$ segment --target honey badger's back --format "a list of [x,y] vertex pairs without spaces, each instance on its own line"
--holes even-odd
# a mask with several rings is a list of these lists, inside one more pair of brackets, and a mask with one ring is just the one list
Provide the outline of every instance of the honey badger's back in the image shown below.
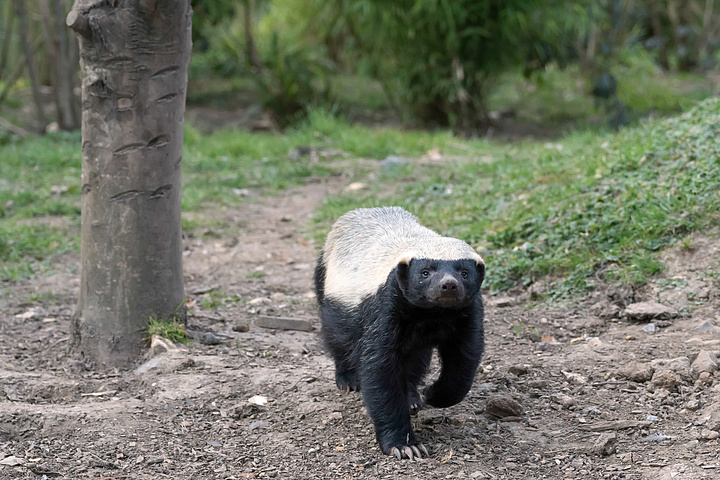
[[337,220],[329,233],[320,261],[324,276],[321,282],[324,295],[349,306],[357,306],[362,300],[375,293],[398,263],[413,258],[430,258],[440,260],[473,259],[478,263],[482,262],[478,254],[466,243],[458,239],[442,236],[420,224],[415,216],[399,207],[357,209],[347,213]]

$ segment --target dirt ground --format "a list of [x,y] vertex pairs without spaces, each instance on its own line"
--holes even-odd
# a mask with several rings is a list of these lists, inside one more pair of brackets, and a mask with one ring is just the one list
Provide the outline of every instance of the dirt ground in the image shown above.
[[[415,431],[432,456],[414,463],[384,456],[376,445],[372,426],[358,394],[339,392],[334,383],[333,366],[318,339],[319,322],[310,285],[316,246],[303,237],[303,226],[325,195],[342,189],[342,178],[311,182],[279,198],[254,198],[240,209],[209,213],[238,226],[236,236],[185,239],[186,290],[191,301],[189,327],[199,340],[209,331],[219,344],[210,345],[197,341],[176,351],[148,354],[135,371],[99,373],[68,353],[70,318],[78,289],[78,257],[69,254],[57,259],[51,274],[0,287],[0,479],[9,479],[305,479],[720,479],[720,375],[716,369],[720,345],[720,292],[717,278],[720,244],[716,237],[701,236],[666,253],[668,269],[662,277],[643,289],[601,289],[581,302],[565,308],[538,306],[528,301],[534,288],[498,298],[486,295],[486,353],[470,394],[459,405],[446,409],[424,409],[414,420]],[[269,315],[313,322],[312,332],[272,329],[259,326]],[[625,309],[629,304],[653,300],[670,308],[654,320]],[[488,275],[492,275],[492,254],[488,254]]]

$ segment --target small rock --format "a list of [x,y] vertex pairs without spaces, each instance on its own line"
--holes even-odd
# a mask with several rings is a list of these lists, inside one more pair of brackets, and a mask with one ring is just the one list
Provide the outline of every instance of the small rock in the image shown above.
[[670,392],[675,390],[677,386],[681,383],[680,378],[672,370],[666,369],[656,370],[650,382],[651,392],[658,388],[664,389]]
[[603,345],[603,342],[597,337],[587,337],[586,342],[589,346],[594,347],[598,347]]
[[632,361],[632,362],[618,371],[618,375],[631,381],[639,383],[644,383],[649,381],[652,379],[654,372],[654,368],[649,364]]
[[502,308],[511,306],[515,303],[512,298],[507,296],[499,297],[494,298],[489,301],[490,306],[498,308]]
[[485,406],[485,413],[493,417],[502,418],[510,416],[520,416],[523,412],[523,407],[519,402],[509,395],[493,395],[487,399]]
[[701,407],[700,401],[697,399],[691,399],[685,404],[685,408],[690,411],[696,411],[700,409]]
[[513,365],[508,368],[508,372],[515,375],[520,376],[528,374],[528,373],[530,369],[530,365]]
[[266,297],[257,297],[247,301],[248,305],[256,305],[266,303],[270,303],[270,299]]
[[708,429],[703,429],[700,433],[700,438],[704,440],[714,440],[720,437],[720,432]]
[[542,341],[537,344],[539,350],[543,351],[547,350],[549,346],[547,342],[543,341]]
[[332,412],[323,423],[325,424],[328,423],[338,423],[342,422],[343,418],[343,416],[341,412]]
[[623,316],[629,320],[639,322],[660,319],[666,320],[675,318],[679,316],[678,312],[674,308],[660,304],[661,303],[651,301],[649,302],[641,302],[628,305],[623,312]]
[[353,182],[346,186],[345,191],[356,191],[367,188],[365,184],[361,182]]
[[261,406],[265,405],[269,402],[268,401],[267,397],[260,395],[254,395],[248,399],[248,403]]
[[257,420],[259,421],[252,422],[249,426],[249,430],[256,430],[256,429],[268,427],[270,425],[268,421],[262,420]]
[[233,325],[232,330],[236,332],[248,332],[249,330],[249,325],[245,323],[243,323],[239,324]]
[[206,332],[200,339],[200,343],[207,345],[217,345],[221,343],[223,341],[217,336],[211,332]]
[[656,325],[653,323],[649,323],[642,328],[642,331],[650,335],[652,335],[656,333]]
[[691,440],[684,445],[687,449],[692,450],[696,449],[698,447],[699,443],[699,441],[697,440]]
[[698,377],[698,382],[700,382],[700,384],[707,384],[711,383],[711,374],[708,372],[701,372]]
[[284,293],[280,292],[275,292],[271,294],[270,299],[274,302],[280,303],[285,301],[287,297]]
[[704,372],[711,374],[715,372],[718,368],[717,359],[715,355],[705,350],[701,350],[698,354],[697,358],[692,362],[691,367],[692,370],[695,375],[699,375]]
[[617,440],[617,435],[611,431],[606,433],[602,433],[594,443],[591,448],[591,453],[602,456],[607,456],[611,455],[616,452]]
[[303,318],[284,317],[265,315],[259,315],[255,320],[255,324],[260,327],[264,328],[286,330],[304,331],[307,332],[313,330],[313,325],[312,320]]
[[550,381],[543,379],[534,379],[536,380],[531,380],[527,382],[527,387],[537,389],[541,390],[546,388],[550,386]]
[[587,378],[583,375],[571,372],[566,371],[562,371],[565,378],[568,383],[579,386],[587,384]]
[[564,408],[568,409],[576,404],[576,400],[574,398],[564,394],[556,393],[550,396],[551,401],[560,405]]
[[696,332],[703,333],[717,333],[720,329],[710,322],[708,321],[703,321],[694,329]]
[[669,439],[674,438],[672,437],[667,435],[655,433],[648,435],[639,439],[639,441],[646,442],[660,442]]
[[0,465],[9,466],[14,466],[23,465],[25,462],[25,460],[12,455],[0,460]]
[[420,423],[426,425],[435,425],[443,423],[445,416],[441,410],[437,409],[427,409],[425,410],[420,410],[417,415],[417,418]]

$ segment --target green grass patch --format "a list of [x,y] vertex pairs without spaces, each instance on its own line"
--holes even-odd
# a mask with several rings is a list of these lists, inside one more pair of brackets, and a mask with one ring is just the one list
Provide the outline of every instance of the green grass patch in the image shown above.
[[79,245],[80,202],[79,197],[80,165],[80,132],[74,134],[60,133],[39,137],[32,137],[20,140],[13,139],[0,146],[0,280],[15,280],[26,277],[45,267],[54,255],[78,249]]
[[486,251],[488,270],[487,284],[492,291],[500,291],[548,276],[554,281],[553,295],[559,297],[581,293],[595,287],[599,281],[641,283],[664,269],[656,252],[681,239],[689,232],[720,224],[720,115],[720,99],[712,97],[684,114],[670,119],[658,120],[614,134],[576,133],[553,143],[522,143],[510,147],[481,141],[466,142],[465,147],[478,152],[478,159],[414,169],[413,182],[406,183],[393,195],[383,194],[390,187],[381,181],[365,192],[353,192],[328,200],[315,217],[322,227],[315,237],[320,240],[332,221],[347,210],[362,206],[398,204],[417,214],[424,223],[447,235],[458,237]]
[[174,319],[170,320],[161,319],[155,316],[151,316],[148,321],[147,336],[148,341],[154,335],[156,335],[167,339],[174,343],[187,344],[188,342],[188,337],[185,325]]

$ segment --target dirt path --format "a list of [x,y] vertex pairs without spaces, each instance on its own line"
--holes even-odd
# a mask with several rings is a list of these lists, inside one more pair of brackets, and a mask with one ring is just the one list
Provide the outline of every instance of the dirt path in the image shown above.
[[[316,246],[303,239],[302,227],[326,194],[342,188],[338,178],[327,183],[313,183],[278,198],[259,198],[237,210],[211,213],[239,226],[236,236],[203,240],[188,238],[185,245],[186,288],[194,302],[190,324],[199,337],[209,331],[222,340],[217,346],[194,342],[185,350],[156,355],[137,372],[98,373],[67,355],[69,320],[77,288],[77,257],[61,257],[53,274],[0,288],[0,479],[43,478],[94,479],[235,479],[258,478],[299,479],[446,479],[598,479],[719,479],[720,386],[716,358],[720,351],[718,278],[714,274],[720,255],[718,240],[697,237],[692,248],[668,253],[670,268],[664,278],[639,293],[624,289],[596,294],[583,305],[571,308],[530,307],[514,298],[487,298],[487,354],[470,395],[460,405],[444,410],[425,409],[414,421],[417,434],[433,455],[420,463],[403,462],[381,455],[359,395],[339,392],[334,385],[332,365],[318,341],[317,332],[270,330],[256,325],[263,314],[318,321],[310,286]],[[630,302],[654,299],[681,309],[677,318],[655,322],[655,334],[642,331],[648,322],[632,323],[620,317],[624,307]],[[523,414],[498,420],[489,416],[485,405],[507,405],[513,399],[521,403]],[[247,401],[259,395],[268,401],[264,405]]]

